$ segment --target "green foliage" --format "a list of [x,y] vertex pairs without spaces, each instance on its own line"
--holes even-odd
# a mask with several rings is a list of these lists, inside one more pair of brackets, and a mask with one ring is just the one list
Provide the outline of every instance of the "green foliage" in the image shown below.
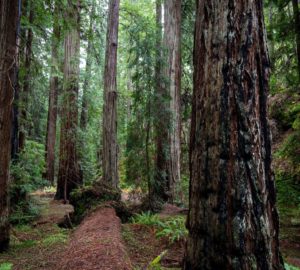
[[3,263],[1,264],[0,265],[0,270],[11,270],[13,266],[13,264],[9,263]]
[[62,231],[61,232],[47,236],[46,238],[42,240],[42,244],[46,246],[50,246],[55,244],[58,243],[65,243],[67,241],[68,237],[68,235]]
[[11,209],[10,221],[14,224],[19,224],[26,223],[30,222],[35,219],[39,216],[39,209],[31,199],[28,193],[30,193],[49,184],[43,177],[44,170],[45,164],[45,160],[44,145],[27,139],[26,143],[25,148],[19,155],[18,160],[12,162],[11,169],[12,182],[10,187]]
[[168,239],[170,243],[173,243],[180,240],[185,238],[187,236],[188,232],[185,225],[185,217],[181,216],[177,216],[166,219],[162,219],[157,215],[155,215],[150,212],[144,212],[142,213],[134,216],[131,220],[132,223],[137,224],[141,224],[149,226],[152,226],[157,228],[156,236],[159,238],[163,237]]
[[300,270],[300,268],[295,266],[290,265],[285,263],[285,270]]
[[10,222],[13,224],[26,224],[31,222],[37,219],[40,215],[40,211],[39,207],[37,207],[33,201],[29,199],[23,199],[25,200],[21,200],[16,204],[14,204],[12,208],[12,212],[10,216]]
[[123,1],[120,15],[123,23],[120,26],[120,34],[121,44],[127,44],[124,46],[120,46],[120,55],[124,55],[119,61],[126,71],[121,73],[120,84],[120,90],[122,97],[119,108],[123,107],[123,110],[119,109],[120,121],[121,122],[119,139],[125,150],[122,156],[124,159],[121,163],[125,168],[121,170],[126,175],[121,175],[121,179],[130,185],[135,187],[139,187],[146,191],[149,183],[153,175],[154,147],[153,128],[154,110],[153,105],[154,101],[155,79],[154,81],[156,57],[156,34],[154,1],[140,1],[136,2],[128,1]]
[[19,155],[19,159],[11,164],[11,168],[12,182],[11,189],[11,193],[12,197],[19,196],[23,197],[23,195],[31,192],[46,186],[50,183],[43,179],[43,175],[45,168],[45,156],[44,145],[34,141],[27,140],[25,148]]
[[131,220],[131,223],[136,224],[141,224],[151,226],[159,226],[160,222],[159,216],[158,215],[154,215],[149,211],[139,214],[135,215]]
[[171,243],[178,241],[187,237],[188,232],[185,225],[185,221],[186,221],[185,217],[178,216],[180,217],[176,217],[160,222],[159,226],[159,230],[156,235],[158,237],[163,237],[168,238]]
[[106,201],[120,201],[121,197],[120,191],[109,186],[104,183],[100,180],[96,180],[98,181],[94,181],[92,185],[86,186],[81,187],[72,191],[70,195],[70,202],[74,207],[74,212],[73,219],[75,223],[79,223],[85,216],[89,211],[98,206],[102,203]]
[[149,266],[149,270],[162,270],[162,269],[160,265],[160,263],[164,256],[166,255],[167,251],[166,249],[165,251],[164,251],[151,262]]

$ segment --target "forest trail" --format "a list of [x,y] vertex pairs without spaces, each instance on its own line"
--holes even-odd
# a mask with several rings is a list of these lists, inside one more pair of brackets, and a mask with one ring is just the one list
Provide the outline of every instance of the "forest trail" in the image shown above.
[[121,221],[116,215],[115,209],[109,208],[101,208],[88,215],[72,235],[71,240],[63,256],[60,265],[62,270],[92,270],[96,269],[107,270],[128,270],[132,268],[124,247],[122,243],[121,230]]
[[48,193],[40,191],[35,192],[30,194],[33,200],[34,200],[36,204],[40,209],[40,217],[35,224],[36,225],[47,224],[47,223],[52,224],[59,224],[63,222],[65,218],[66,215],[70,215],[74,210],[73,206],[69,204],[65,204],[60,201],[57,201],[53,199],[55,194],[53,193]]

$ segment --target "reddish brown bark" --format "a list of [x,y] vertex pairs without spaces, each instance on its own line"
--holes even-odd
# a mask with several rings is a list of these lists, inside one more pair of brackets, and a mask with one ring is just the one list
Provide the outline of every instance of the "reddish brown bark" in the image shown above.
[[275,202],[275,192],[273,174],[271,168],[271,149],[270,132],[267,117],[267,102],[269,74],[269,58],[267,52],[262,1],[197,0],[194,58],[194,87],[190,155],[191,180],[190,185],[190,207],[187,225],[189,232],[184,266],[185,270],[226,270],[267,270],[284,269],[280,262],[278,236],[278,218]]
[[9,165],[10,161],[11,139],[12,107],[14,96],[13,84],[15,77],[15,67],[17,56],[17,48],[16,44],[17,36],[17,25],[19,13],[18,10],[18,0],[0,0],[0,79],[0,199],[0,252],[6,250],[9,244],[9,222],[8,218],[9,210],[8,188],[9,178]]
[[168,200],[169,197],[168,192],[169,166],[168,159],[169,155],[168,146],[168,104],[169,96],[166,88],[162,84],[163,78],[162,71],[163,73],[162,64],[163,59],[162,50],[162,0],[156,0],[156,56],[155,79],[156,86],[155,87],[155,105],[156,109],[154,111],[155,117],[155,121],[154,125],[155,129],[156,151],[155,171],[154,182],[149,184],[150,203],[151,207],[155,208],[156,203],[164,202]]
[[109,10],[107,34],[105,63],[104,80],[104,97],[103,120],[103,177],[104,181],[114,187],[118,186],[119,179],[118,174],[118,156],[117,133],[117,87],[116,83],[117,63],[118,31],[119,21],[119,8],[120,0],[110,0],[109,5]]
[[59,62],[59,54],[60,34],[59,15],[60,11],[58,7],[58,3],[55,3],[54,15],[53,20],[52,49],[52,59],[50,83],[49,98],[48,115],[47,124],[46,147],[46,178],[50,183],[54,184],[55,168],[55,156],[56,134],[56,127],[58,108],[57,110],[58,102],[58,94],[59,80],[58,76],[60,63]]
[[64,76],[63,99],[63,104],[61,118],[61,123],[60,154],[58,178],[57,186],[56,199],[63,199],[67,200],[71,191],[82,183],[82,176],[78,162],[77,145],[78,115],[78,98],[79,76],[79,61],[80,39],[79,12],[80,4],[80,0],[68,0],[68,7],[65,17],[69,27],[65,36],[64,47],[65,56],[64,63]]

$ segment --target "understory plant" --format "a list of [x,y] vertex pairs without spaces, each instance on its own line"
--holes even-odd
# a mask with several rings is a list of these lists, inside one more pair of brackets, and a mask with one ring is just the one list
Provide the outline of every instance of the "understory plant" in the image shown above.
[[172,243],[182,240],[186,237],[188,232],[185,225],[185,217],[183,216],[176,216],[165,219],[159,217],[159,215],[153,214],[150,212],[144,212],[140,214],[135,216],[131,219],[131,222],[135,224],[141,224],[154,227],[157,229],[156,233],[156,237],[161,238],[167,238],[171,244]]

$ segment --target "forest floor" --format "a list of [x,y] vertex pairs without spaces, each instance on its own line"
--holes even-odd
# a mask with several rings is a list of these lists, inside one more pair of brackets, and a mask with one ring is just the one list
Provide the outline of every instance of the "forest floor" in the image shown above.
[[54,194],[50,193],[49,194],[38,192],[32,195],[35,202],[40,210],[40,216],[37,221],[29,225],[18,225],[13,227],[11,231],[11,244],[10,250],[6,253],[0,254],[0,269],[3,270],[35,270],[39,269],[48,270],[61,269],[58,265],[58,260],[65,249],[72,230],[60,228],[57,224],[63,219],[65,215],[73,211],[73,206],[57,201],[53,201]]
[[[164,254],[161,261],[161,269],[181,269],[182,260],[184,252],[184,241],[171,242],[166,238],[157,238],[157,230],[155,226],[131,223],[121,224],[120,220],[116,215],[115,210],[111,208],[99,208],[90,213],[76,229],[65,229],[58,226],[67,214],[73,211],[73,206],[52,200],[52,194],[35,193],[34,198],[42,211],[39,219],[32,224],[13,227],[12,234],[11,249],[6,253],[0,254],[0,270],[34,270],[38,269],[49,270],[88,270],[92,269],[111,270],[141,270],[152,269],[148,266],[160,255]],[[282,253],[289,264],[300,267],[300,222],[295,218],[295,214],[292,210],[284,215],[281,226],[281,241]],[[183,215],[181,209],[171,205],[166,205],[158,218],[162,220]]]

